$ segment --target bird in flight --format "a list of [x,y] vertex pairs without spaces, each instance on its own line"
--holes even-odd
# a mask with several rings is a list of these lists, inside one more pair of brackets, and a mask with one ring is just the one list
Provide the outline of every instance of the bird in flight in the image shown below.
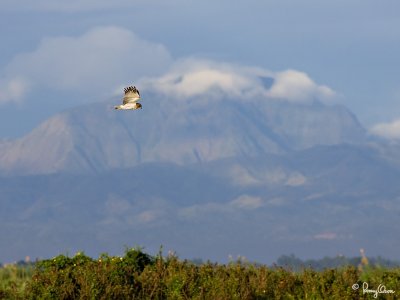
[[132,110],[141,109],[142,105],[138,102],[140,99],[140,94],[138,89],[134,86],[130,86],[123,89],[125,94],[123,99],[123,103],[122,105],[118,105],[114,107],[115,109]]

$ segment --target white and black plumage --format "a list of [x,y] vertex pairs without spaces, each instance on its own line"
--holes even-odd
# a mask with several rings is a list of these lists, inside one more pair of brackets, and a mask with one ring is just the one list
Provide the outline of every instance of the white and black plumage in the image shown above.
[[125,88],[124,87],[124,91],[125,95],[123,99],[123,104],[121,105],[115,106],[115,109],[132,110],[141,109],[142,105],[137,102],[141,99],[139,91],[135,86],[130,86]]

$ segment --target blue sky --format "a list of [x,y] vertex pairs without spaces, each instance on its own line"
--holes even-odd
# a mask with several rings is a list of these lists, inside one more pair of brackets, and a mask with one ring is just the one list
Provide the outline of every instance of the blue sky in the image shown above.
[[85,103],[104,100],[116,94],[124,84],[145,82],[145,78],[165,78],[171,71],[186,65],[185,61],[205,62],[213,68],[223,68],[232,73],[241,72],[248,67],[279,74],[288,70],[295,70],[315,86],[328,88],[335,93],[337,102],[342,103],[355,113],[364,126],[375,133],[391,138],[400,138],[400,7],[399,1],[358,1],[352,0],[318,1],[314,0],[300,1],[230,1],[150,0],[144,1],[126,0],[107,1],[103,0],[69,1],[54,0],[20,1],[2,0],[0,7],[0,138],[13,138],[23,135],[46,118],[58,111]]

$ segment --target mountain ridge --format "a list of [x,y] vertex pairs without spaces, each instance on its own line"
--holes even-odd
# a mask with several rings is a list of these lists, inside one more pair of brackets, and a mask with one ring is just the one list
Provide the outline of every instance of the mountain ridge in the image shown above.
[[366,150],[361,146],[341,144],[333,146],[325,145],[285,154],[268,154],[258,157],[236,159],[230,158],[187,165],[172,163],[149,162],[122,169],[113,169],[99,173],[74,174],[68,173],[0,177],[0,215],[3,225],[0,231],[2,252],[0,260],[5,261],[27,255],[34,257],[50,256],[59,252],[84,250],[92,255],[98,255],[96,249],[109,252],[119,251],[123,244],[140,244],[155,252],[161,244],[170,249],[174,249],[184,257],[200,257],[223,261],[228,255],[237,253],[258,261],[271,261],[283,253],[295,253],[302,256],[314,256],[357,253],[360,247],[366,248],[371,255],[380,255],[397,259],[398,240],[390,238],[399,235],[398,227],[390,225],[397,220],[400,189],[396,179],[400,177],[400,168],[391,165],[372,149]]
[[11,261],[25,256],[40,257],[83,250],[93,256],[99,256],[97,249],[115,254],[126,244],[142,245],[156,253],[161,244],[187,258],[199,257],[225,261],[229,255],[241,255],[260,262],[271,262],[284,253],[294,253],[302,257],[341,254],[354,255],[362,246],[372,255],[398,259],[399,240],[392,238],[400,234],[396,224],[399,212],[400,188],[397,181],[400,173],[396,148],[370,138],[352,113],[343,107],[318,104],[297,104],[274,101],[229,99],[212,100],[203,98],[183,100],[148,96],[143,102],[143,111],[117,112],[111,109],[110,100],[68,110],[48,119],[25,137],[0,144],[0,216],[2,223],[0,230],[0,261]]
[[365,131],[354,116],[342,106],[310,105],[300,105],[268,101],[258,99],[252,102],[245,102],[237,100],[218,100],[213,105],[201,103],[201,99],[192,100],[193,105],[175,100],[163,99],[159,95],[153,97],[157,101],[149,102],[147,110],[145,100],[143,112],[116,112],[111,110],[108,102],[96,103],[68,110],[49,118],[25,136],[13,141],[9,141],[1,145],[0,170],[4,174],[40,174],[60,172],[100,172],[108,169],[133,166],[142,162],[167,161],[183,164],[214,160],[228,157],[255,156],[267,153],[284,153],[288,151],[304,149],[319,144],[336,144],[344,142],[360,143],[365,139]]

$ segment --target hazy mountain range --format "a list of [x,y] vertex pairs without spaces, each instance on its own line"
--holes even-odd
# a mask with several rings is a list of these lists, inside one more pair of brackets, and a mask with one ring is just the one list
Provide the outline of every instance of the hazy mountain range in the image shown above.
[[95,255],[102,252],[120,253],[125,245],[144,245],[150,252],[157,251],[159,246],[177,251],[180,257],[227,260],[229,255],[242,255],[261,262],[271,262],[281,255],[291,253],[305,257],[318,257],[341,254],[356,255],[361,247],[371,254],[398,259],[400,229],[397,225],[400,209],[400,168],[397,147],[371,138],[354,115],[343,106],[322,104],[316,100],[312,103],[300,104],[256,98],[248,100],[223,97],[216,99],[199,96],[181,100],[149,92],[143,100],[143,110],[123,112],[111,109],[119,98],[74,108],[55,115],[20,139],[0,142],[0,238],[0,261],[17,260],[24,256],[43,257],[80,250]]

